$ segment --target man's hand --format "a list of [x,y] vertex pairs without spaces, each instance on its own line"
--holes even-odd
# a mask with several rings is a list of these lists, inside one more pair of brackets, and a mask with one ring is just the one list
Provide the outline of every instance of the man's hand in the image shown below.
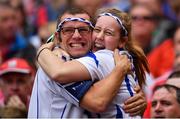
[[135,90],[137,94],[136,94],[132,97],[129,98],[124,104],[123,108],[126,113],[130,113],[131,116],[142,115],[143,115],[144,112],[147,106],[147,103],[146,98],[144,92],[139,88],[141,87],[137,86],[133,89]]
[[12,95],[8,101],[6,106],[9,107],[15,107],[19,109],[25,110],[26,108],[26,106],[25,105],[17,95],[14,95],[13,97]]

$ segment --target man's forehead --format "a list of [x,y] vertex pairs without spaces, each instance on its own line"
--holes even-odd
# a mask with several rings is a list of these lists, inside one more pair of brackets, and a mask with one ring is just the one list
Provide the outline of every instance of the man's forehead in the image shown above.
[[65,13],[61,18],[61,21],[67,18],[83,18],[90,21],[90,16],[87,14],[86,13],[76,14],[72,15],[74,14]]

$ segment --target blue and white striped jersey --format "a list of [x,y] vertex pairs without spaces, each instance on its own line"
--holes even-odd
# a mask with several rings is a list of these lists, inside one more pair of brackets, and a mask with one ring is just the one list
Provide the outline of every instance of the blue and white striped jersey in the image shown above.
[[85,112],[88,112],[79,107],[79,101],[86,92],[93,82],[92,80],[79,82],[63,85],[57,83],[51,80],[50,79],[41,68],[39,68],[36,75],[31,97],[30,102],[28,114],[28,118],[86,118],[87,116]]
[[[110,74],[113,69],[115,66],[113,55],[113,51],[107,50],[99,50],[93,54],[93,53],[84,57],[77,59],[76,60],[83,64],[88,70],[91,76],[92,80],[97,79],[101,80],[101,79],[105,78],[108,74]],[[134,91],[133,89],[137,84],[136,78],[135,71],[133,71],[133,76],[131,75],[126,75],[124,81],[123,81],[121,86],[117,95],[113,101],[108,108],[107,111],[99,114],[98,117],[107,118],[119,118],[130,117],[129,114],[125,113],[122,108],[123,104],[128,98],[133,96],[135,92]],[[125,52],[127,53],[127,51],[120,51],[120,53]],[[140,118],[140,116],[135,116],[138,118]],[[129,55],[131,58],[133,57]]]

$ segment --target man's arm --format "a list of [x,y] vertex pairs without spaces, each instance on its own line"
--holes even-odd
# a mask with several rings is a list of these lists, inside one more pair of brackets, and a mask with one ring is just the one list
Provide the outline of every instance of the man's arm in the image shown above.
[[143,115],[145,110],[147,106],[147,102],[144,92],[139,88],[141,87],[137,86],[133,89],[137,92],[136,93],[134,96],[129,98],[124,104],[123,108],[126,113],[130,113],[131,116],[142,115]]
[[37,56],[38,63],[39,63],[41,67],[47,74],[51,79],[60,83],[70,83],[80,81],[87,80],[91,79],[91,77],[88,71],[84,65],[75,60],[70,61],[66,61],[66,62],[60,57],[58,57],[54,54],[53,54],[51,50],[53,49],[55,43],[51,42],[43,45],[42,45],[38,51]]
[[[92,112],[96,112],[96,113],[105,111],[107,107],[112,101],[117,94],[121,85],[125,75],[130,70],[127,68],[130,68],[130,62],[128,62],[128,59],[119,55],[117,49],[114,54],[114,58],[115,60],[116,66],[110,74],[104,79],[97,82],[92,86],[91,87],[86,94],[85,94],[80,103],[80,106]],[[138,85],[135,89],[136,93],[133,97],[129,98],[125,103],[124,110],[132,116],[138,115],[142,115],[146,107],[146,101],[144,93],[142,91]]]
[[124,77],[130,69],[131,64],[127,57],[128,56],[123,55],[119,55],[118,50],[115,50],[114,55],[114,57],[116,65],[112,72],[104,79],[97,82],[92,86],[91,87],[86,94],[85,94],[80,103],[80,106],[92,112],[101,112],[105,111],[107,107],[112,101],[117,94],[124,78]]

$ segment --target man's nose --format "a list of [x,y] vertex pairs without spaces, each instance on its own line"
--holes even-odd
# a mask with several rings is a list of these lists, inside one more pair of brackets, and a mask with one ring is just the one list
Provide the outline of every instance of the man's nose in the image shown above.
[[158,104],[155,106],[155,112],[161,112],[162,110],[162,105],[160,103],[156,103]]
[[79,29],[75,29],[74,33],[73,34],[72,38],[81,38],[82,37],[78,30]]
[[11,89],[16,90],[18,89],[18,85],[17,82],[13,82],[11,86]]

